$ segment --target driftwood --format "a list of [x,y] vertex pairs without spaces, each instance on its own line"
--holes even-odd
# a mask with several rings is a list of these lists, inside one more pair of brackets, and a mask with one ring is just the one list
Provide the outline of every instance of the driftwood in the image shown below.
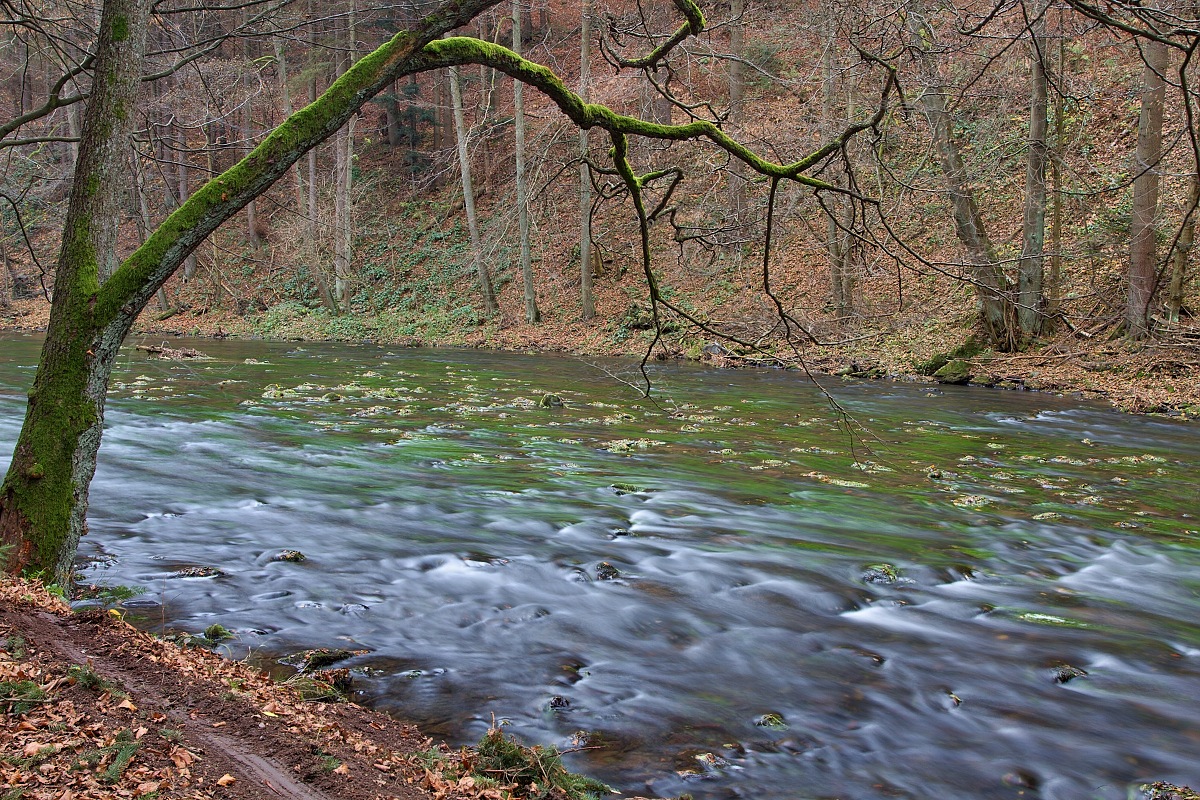
[[204,359],[209,359],[210,357],[197,350],[189,348],[172,348],[167,346],[165,342],[161,345],[137,345],[136,350],[142,351],[152,355],[157,355],[160,359],[171,360]]

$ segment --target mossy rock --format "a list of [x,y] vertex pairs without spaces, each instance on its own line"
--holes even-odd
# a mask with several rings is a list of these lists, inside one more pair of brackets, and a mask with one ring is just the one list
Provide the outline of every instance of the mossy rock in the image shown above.
[[547,393],[542,396],[538,403],[539,407],[544,408],[559,408],[564,406],[564,400],[559,396],[552,393]]
[[337,663],[367,652],[363,650],[354,650],[323,648],[319,648],[305,651],[289,659],[293,664],[299,662],[301,673],[314,673]]
[[866,583],[878,585],[889,585],[896,584],[900,579],[898,571],[892,564],[881,563],[867,567],[860,578]]
[[949,362],[932,374],[939,383],[956,385],[967,384],[973,376],[971,363],[956,359]]
[[217,568],[209,566],[193,566],[181,568],[172,573],[172,577],[189,578],[200,578],[219,577],[224,575],[223,571]]
[[621,577],[621,573],[617,568],[607,561],[603,561],[598,564],[595,569],[596,575],[596,579],[602,581],[608,581],[615,580]]
[[300,563],[306,561],[308,557],[298,550],[286,549],[274,555],[270,560],[274,562]]
[[981,353],[985,348],[983,343],[972,337],[950,351],[936,354],[924,362],[919,362],[914,365],[918,374],[932,376],[952,361],[969,359]]

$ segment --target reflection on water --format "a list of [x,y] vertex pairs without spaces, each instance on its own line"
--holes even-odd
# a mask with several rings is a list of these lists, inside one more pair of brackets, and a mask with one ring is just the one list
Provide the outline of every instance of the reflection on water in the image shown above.
[[[213,361],[177,364],[128,355],[116,376],[83,555],[86,580],[146,587],[135,605],[149,626],[199,630],[216,620],[239,633],[234,655],[349,645],[370,651],[350,662],[367,697],[456,741],[476,740],[494,715],[527,740],[583,748],[569,762],[628,791],[713,798],[1127,797],[1130,786],[1155,778],[1200,785],[1200,556],[1197,551],[1200,433],[1184,423],[1130,417],[1048,396],[898,384],[835,384],[837,400],[867,428],[864,438],[848,437],[820,393],[792,374],[714,371],[688,365],[655,368],[656,403],[641,401],[611,375],[630,365],[452,350],[387,350],[371,347],[200,342]],[[0,338],[0,462],[10,453],[37,349],[34,339]],[[178,577],[189,566],[218,566],[218,578]],[[308,555],[303,564],[272,560],[285,547]],[[551,391],[566,402],[561,408],[538,405]]]

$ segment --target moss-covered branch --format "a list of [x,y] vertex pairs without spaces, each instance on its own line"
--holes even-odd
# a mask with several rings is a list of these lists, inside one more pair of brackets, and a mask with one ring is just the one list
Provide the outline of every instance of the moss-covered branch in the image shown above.
[[496,69],[543,92],[577,125],[585,129],[600,128],[613,133],[674,141],[707,139],[764,176],[785,180],[791,180],[819,189],[838,191],[837,187],[806,174],[807,170],[844,146],[857,133],[875,126],[882,120],[895,82],[894,73],[890,68],[884,82],[879,105],[871,118],[848,125],[840,135],[800,160],[786,164],[769,161],[728,135],[716,124],[703,119],[679,125],[655,123],[620,114],[605,106],[586,102],[568,88],[554,72],[539,64],[526,60],[505,47],[472,38],[454,37],[431,42],[425,46],[420,57],[422,69],[431,69],[466,63],[482,64]]

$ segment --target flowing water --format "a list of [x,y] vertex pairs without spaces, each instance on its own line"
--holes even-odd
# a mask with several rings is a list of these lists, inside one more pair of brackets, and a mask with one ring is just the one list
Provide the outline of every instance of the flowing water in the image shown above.
[[[190,343],[215,359],[177,364],[126,351],[114,379],[81,567],[85,580],[145,588],[129,605],[148,627],[198,631],[218,621],[238,634],[230,654],[280,655],[317,646],[366,649],[349,663],[366,698],[454,741],[475,741],[495,717],[524,740],[580,748],[567,762],[626,791],[711,798],[1125,798],[1148,779],[1200,784],[1200,429],[1186,423],[1128,416],[1046,395],[889,383],[833,384],[833,396],[868,432],[852,439],[822,394],[792,372],[725,372],[686,364],[653,368],[656,403],[641,400],[623,381],[637,376],[631,364],[457,350],[391,350],[370,346],[205,341]],[[0,466],[10,457],[39,343],[34,337],[0,337]],[[271,560],[286,547],[304,552],[303,564]],[[215,577],[180,577],[180,569],[219,567]],[[537,405],[547,392],[562,397],[562,407]]]

